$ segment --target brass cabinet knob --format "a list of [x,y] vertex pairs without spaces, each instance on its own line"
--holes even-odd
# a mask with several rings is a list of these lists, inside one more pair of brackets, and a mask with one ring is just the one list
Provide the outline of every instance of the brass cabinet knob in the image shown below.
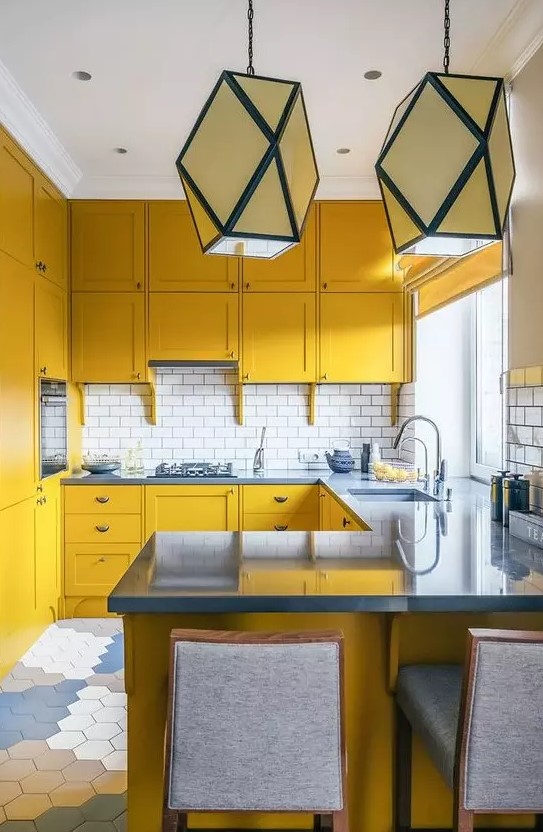
[[231,282],[230,285],[231,290],[235,290],[236,286],[237,285],[233,282]]
[[47,366],[44,366],[40,368],[40,374],[43,375],[47,375]]
[[141,282],[137,282],[136,285],[136,287],[139,291],[141,288]]
[[106,559],[105,557],[101,557],[98,559],[98,563],[103,563],[107,560]]
[[109,496],[99,496],[95,497],[95,501],[101,504],[105,504],[109,502],[110,498]]
[[250,284],[248,281],[245,285],[245,289],[248,290],[250,289]]
[[42,271],[44,274],[47,270],[47,265],[48,264],[44,263],[42,265]]
[[134,377],[135,379],[140,380],[141,376],[141,373],[139,372],[134,372]]
[[235,357],[235,353],[233,349],[231,352],[230,350],[229,357],[232,359],[236,358]]
[[326,282],[324,282],[322,286],[323,290],[327,290],[328,286],[328,283]]
[[321,377],[322,379],[326,381],[328,378],[328,377],[327,373],[324,373]]
[[278,503],[285,503],[288,499],[288,497],[286,496],[274,496],[274,500]]
[[348,520],[344,515],[342,523],[344,529],[345,528],[349,525],[352,523],[350,522],[352,521]]
[[107,532],[109,529],[110,528],[109,525],[96,525],[95,528],[98,532],[103,533]]
[[251,374],[247,373],[242,376],[243,380],[249,380],[250,375]]
[[36,499],[37,506],[38,505],[43,505],[45,500],[45,498],[44,497],[40,497]]
[[276,531],[284,531],[288,529],[288,525],[283,525],[276,524],[275,523],[274,528]]
[[327,581],[329,578],[329,577],[328,573],[324,572],[322,574],[323,579]]
[[43,486],[42,484],[38,484],[37,487],[37,491],[39,492],[43,492]]

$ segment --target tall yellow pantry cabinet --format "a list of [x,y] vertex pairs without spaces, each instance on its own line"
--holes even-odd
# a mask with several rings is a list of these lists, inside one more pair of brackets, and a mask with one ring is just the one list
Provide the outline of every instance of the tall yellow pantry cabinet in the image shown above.
[[38,375],[67,379],[66,283],[67,277],[67,213],[65,200],[4,130],[0,129],[0,514],[0,677],[9,670],[45,626],[58,616],[60,597],[60,489],[58,476],[41,483],[38,465]]

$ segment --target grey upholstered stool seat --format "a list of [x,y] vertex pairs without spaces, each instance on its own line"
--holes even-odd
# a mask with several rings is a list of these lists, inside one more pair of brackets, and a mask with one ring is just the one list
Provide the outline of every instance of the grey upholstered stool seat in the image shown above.
[[457,734],[461,695],[463,668],[459,665],[409,665],[401,668],[398,676],[396,694],[397,702],[410,722],[413,730],[421,737],[434,763],[452,789]]

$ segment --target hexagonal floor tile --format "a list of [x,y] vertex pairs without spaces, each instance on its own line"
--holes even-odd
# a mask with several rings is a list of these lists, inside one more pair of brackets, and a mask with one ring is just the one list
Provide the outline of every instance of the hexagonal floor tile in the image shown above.
[[32,680],[25,680],[19,679],[7,678],[2,681],[1,690],[4,692],[20,692],[28,689],[33,686]]
[[113,748],[110,742],[97,740],[94,741],[88,740],[73,750],[77,758],[81,760],[100,760],[112,753]]
[[103,758],[102,762],[106,770],[112,770],[121,771],[127,769],[127,753],[123,750],[117,750]]
[[0,782],[0,806],[3,806],[13,800],[22,793],[22,791],[19,782]]
[[77,692],[77,696],[82,700],[86,700],[91,699],[91,700],[100,699],[104,696],[108,695],[110,692],[108,688],[100,685],[96,685],[92,686],[88,686]]
[[47,794],[60,785],[65,781],[60,771],[37,771],[20,781],[23,793],[38,794]]
[[58,726],[56,722],[48,723],[37,723],[21,730],[22,737],[26,740],[47,740],[59,731]]
[[64,675],[66,679],[73,679],[84,680],[93,675],[95,671],[92,667],[86,667],[84,668],[74,668],[65,671],[63,675]]
[[69,712],[73,715],[89,715],[94,713],[103,707],[100,698],[95,699],[82,699],[68,706]]
[[74,749],[86,740],[83,733],[79,731],[62,731],[46,740],[48,745],[52,749]]
[[120,815],[126,810],[126,799],[125,795],[111,795],[101,794],[93,798],[81,807],[81,811],[86,820],[90,820],[103,821],[108,820],[112,821]]
[[72,781],[63,784],[49,794],[51,801],[54,806],[74,807],[79,807],[90,799],[94,794],[93,788],[89,783],[83,782]]
[[105,771],[104,767],[100,761],[96,760],[76,760],[68,766],[62,771],[62,775],[67,782],[73,781],[88,782],[92,781]]
[[117,832],[113,822],[109,821],[85,821],[75,832]]
[[110,740],[120,734],[121,730],[117,722],[113,723],[95,723],[89,728],[83,731],[88,740]]
[[127,703],[127,698],[126,693],[110,693],[101,699],[102,704],[107,707],[115,707],[120,706],[125,707]]
[[20,780],[34,772],[36,769],[33,761],[24,759],[20,760],[9,760],[0,765],[0,782],[11,781],[16,781]]
[[98,711],[93,716],[96,722],[100,723],[105,722],[118,722],[126,716],[126,709],[123,707],[105,707]]
[[5,806],[6,817],[10,820],[32,820],[38,817],[44,812],[51,807],[51,802],[48,796],[43,794],[24,794],[17,797]]
[[46,752],[35,759],[35,765],[38,770],[56,770],[60,771],[69,765],[76,759],[72,750],[54,750],[48,749]]
[[114,825],[117,831],[118,832],[127,832],[127,813],[125,812],[114,820]]
[[9,748],[8,753],[12,759],[34,759],[48,751],[48,744],[43,740],[24,740]]
[[121,794],[127,791],[127,771],[107,771],[92,782],[93,787],[98,794]]
[[38,818],[35,822],[38,832],[72,832],[78,828],[84,821],[82,814],[78,808],[60,807],[54,807],[46,812]]
[[0,764],[1,764],[10,758],[9,757],[7,750],[1,749],[0,750]]
[[[2,832],[36,832],[35,822],[32,820],[6,820],[2,826]],[[5,818],[5,812],[3,816]]]
[[0,748],[5,749],[19,742],[23,739],[22,735],[20,731],[6,731],[0,730]]
[[125,716],[121,719],[118,722],[120,728],[125,731],[127,730],[127,716],[125,713]]
[[128,732],[124,731],[119,734],[111,739],[111,743],[116,750],[127,750],[127,733]]
[[96,723],[91,715],[77,715],[71,715],[62,719],[58,723],[59,728],[63,731],[82,731]]

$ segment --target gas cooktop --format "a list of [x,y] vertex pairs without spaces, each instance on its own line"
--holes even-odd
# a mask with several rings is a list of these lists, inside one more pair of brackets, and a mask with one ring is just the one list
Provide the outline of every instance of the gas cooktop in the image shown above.
[[238,476],[233,471],[233,464],[230,462],[178,462],[166,463],[164,462],[157,466],[154,474],[148,475],[151,478],[189,478],[193,479],[200,478],[225,478]]

